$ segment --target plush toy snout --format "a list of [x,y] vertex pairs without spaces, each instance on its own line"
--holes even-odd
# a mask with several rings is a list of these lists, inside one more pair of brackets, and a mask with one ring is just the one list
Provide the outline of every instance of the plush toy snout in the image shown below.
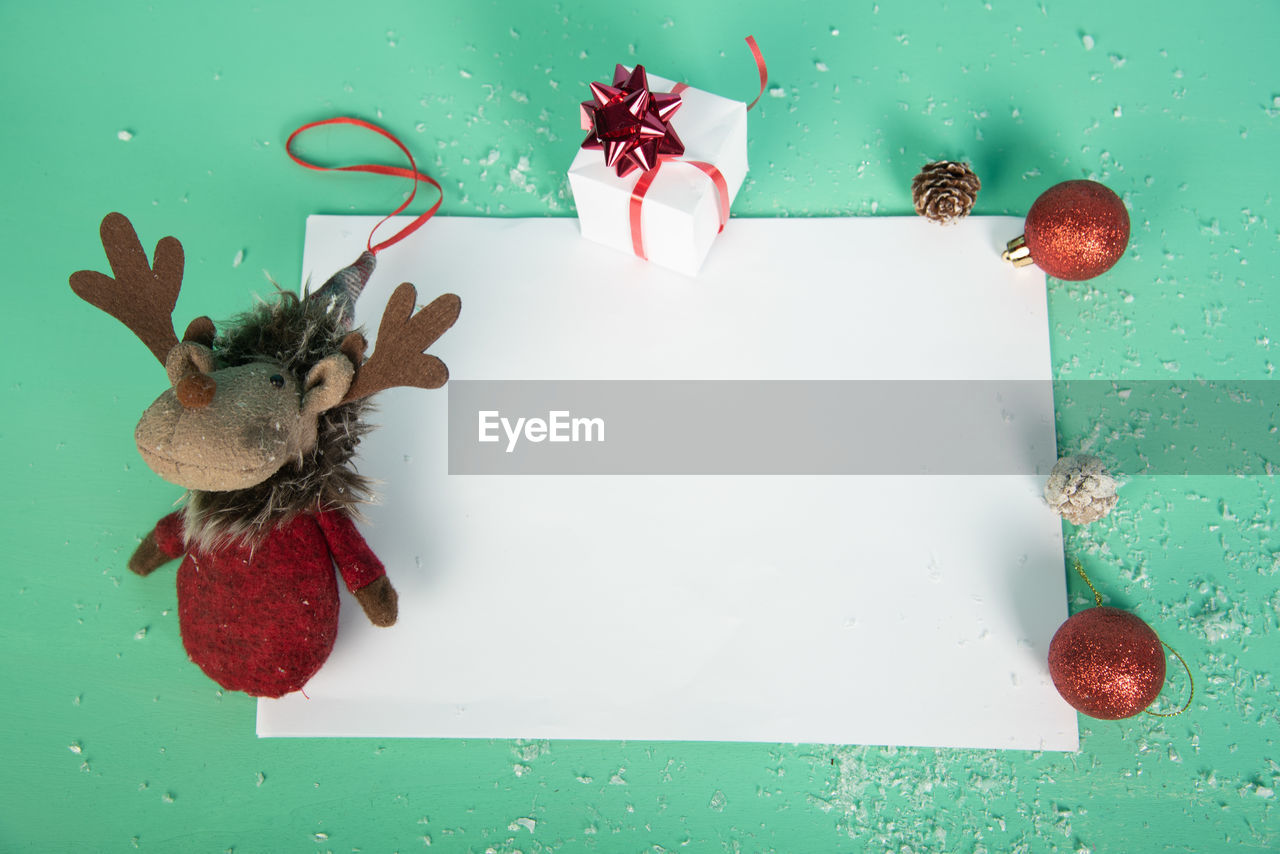
[[[196,369],[185,373],[144,412],[134,433],[138,449],[147,465],[165,480],[193,490],[222,491],[245,488],[261,482],[281,468],[290,458],[290,444],[297,426],[299,393],[296,382],[278,367],[264,362],[205,373]],[[169,361],[183,367],[177,358]]]
[[293,373],[269,361],[216,369],[211,350],[199,344],[183,342],[174,347],[165,363],[172,384],[143,414],[134,433],[138,449],[147,465],[165,480],[190,489],[222,492],[255,486],[315,447],[318,415],[337,404],[350,386],[354,370],[346,356],[340,354],[319,361],[301,383]]

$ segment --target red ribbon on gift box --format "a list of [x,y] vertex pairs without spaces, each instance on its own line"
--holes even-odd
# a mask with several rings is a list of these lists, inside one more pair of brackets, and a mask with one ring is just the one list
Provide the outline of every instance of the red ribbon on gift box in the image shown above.
[[[616,68],[612,86],[597,82],[591,84],[593,100],[582,103],[582,126],[590,132],[581,148],[604,150],[606,165],[616,168],[619,178],[639,169],[641,174],[633,187],[629,207],[629,218],[633,249],[636,256],[646,259],[641,221],[643,201],[664,162],[680,163],[699,169],[711,179],[717,191],[721,232],[728,220],[730,203],[727,181],[714,164],[682,158],[684,147],[669,122],[681,105],[680,93],[689,86],[678,82],[668,94],[650,92],[644,66],[638,65],[629,73],[620,63]],[[746,109],[754,108],[765,90],[768,78],[766,64],[754,37],[748,36],[746,40],[756,62],[761,90]]]

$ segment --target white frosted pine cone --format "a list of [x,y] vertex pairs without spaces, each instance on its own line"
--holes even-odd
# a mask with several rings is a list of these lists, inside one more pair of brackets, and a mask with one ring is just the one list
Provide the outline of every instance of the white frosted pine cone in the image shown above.
[[1052,468],[1044,488],[1044,496],[1049,505],[1061,516],[1076,525],[1088,524],[1104,517],[1115,507],[1118,500],[1116,482],[1098,457],[1085,454],[1063,456]]

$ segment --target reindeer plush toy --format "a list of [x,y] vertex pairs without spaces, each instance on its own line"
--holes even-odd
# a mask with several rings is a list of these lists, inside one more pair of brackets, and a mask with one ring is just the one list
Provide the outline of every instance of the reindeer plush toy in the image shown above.
[[369,494],[369,483],[352,468],[355,447],[368,428],[363,419],[368,396],[391,386],[441,387],[449,376],[444,363],[424,351],[456,321],[460,298],[446,293],[415,314],[416,289],[406,282],[394,291],[380,323],[375,352],[365,361],[365,339],[351,328],[355,300],[374,269],[374,254],[367,252],[308,297],[284,292],[232,321],[219,335],[207,316],[192,322],[179,342],[170,320],[181,285],[184,257],[181,245],[173,236],[160,240],[150,264],[131,223],[115,212],[103,219],[100,236],[115,278],[89,270],[72,274],[73,292],[126,324],[166,368],[170,385],[142,415],[135,432],[136,445],[148,466],[163,478],[189,490],[184,508],[161,519],[129,560],[130,569],[144,577],[169,560],[183,557],[177,576],[180,630],[189,657],[224,688],[274,698],[299,689],[317,672],[332,650],[337,630],[339,599],[333,565],[375,626],[390,626],[397,618],[397,595],[382,566],[355,527],[350,514]]

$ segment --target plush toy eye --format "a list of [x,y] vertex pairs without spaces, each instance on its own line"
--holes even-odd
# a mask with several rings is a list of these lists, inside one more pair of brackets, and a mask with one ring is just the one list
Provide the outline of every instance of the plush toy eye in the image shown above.
[[278,374],[274,374],[269,379],[270,383],[277,389],[283,388],[285,385],[285,381],[282,375]]

